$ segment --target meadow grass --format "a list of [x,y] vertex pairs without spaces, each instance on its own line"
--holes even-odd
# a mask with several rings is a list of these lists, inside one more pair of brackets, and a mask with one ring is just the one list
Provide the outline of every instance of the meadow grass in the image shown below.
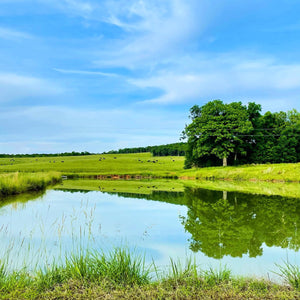
[[110,154],[100,155],[59,157],[15,158],[13,161],[9,158],[0,158],[0,172],[46,172],[53,171],[60,172],[65,175],[74,176],[82,176],[91,177],[95,175],[111,175],[115,174],[120,175],[136,175],[162,177],[177,177],[189,179],[205,179],[261,181],[281,181],[285,182],[294,181],[299,182],[300,174],[300,163],[253,165],[203,168],[195,168],[188,170],[183,170],[184,161],[184,157],[178,156],[154,157],[149,153],[135,153],[133,154]]
[[247,299],[297,299],[300,295],[298,289],[293,285],[286,286],[273,283],[269,281],[250,278],[233,277],[227,268],[200,270],[196,264],[190,260],[183,266],[172,260],[167,275],[153,279],[152,274],[153,265],[145,265],[143,256],[133,254],[126,249],[117,248],[108,254],[97,251],[81,253],[77,255],[66,256],[64,264],[54,264],[29,272],[24,269],[17,271],[8,272],[5,264],[0,264],[0,299],[7,299],[139,299]]
[[246,165],[234,167],[235,166],[222,167],[200,168],[196,169],[186,170],[181,173],[181,177],[191,177],[199,179],[231,180],[239,181],[243,180],[252,181],[264,181],[287,182],[300,182],[300,163],[284,163],[282,164],[274,164],[252,165]]
[[53,185],[57,183],[61,180],[61,176],[59,172],[35,173],[25,173],[16,172],[12,173],[8,173],[0,174],[0,197],[3,197],[11,195],[15,195],[20,194],[26,192],[34,192],[39,191],[45,189],[49,185]]
[[0,158],[0,172],[11,172],[15,171],[26,172],[40,172],[57,171],[69,175],[76,174],[95,175],[100,174],[104,175],[119,174],[134,174],[164,176],[171,176],[183,170],[184,157],[154,157],[149,153],[142,153],[138,154],[114,154],[66,157],[50,157],[28,158],[17,158],[13,161],[8,158]]

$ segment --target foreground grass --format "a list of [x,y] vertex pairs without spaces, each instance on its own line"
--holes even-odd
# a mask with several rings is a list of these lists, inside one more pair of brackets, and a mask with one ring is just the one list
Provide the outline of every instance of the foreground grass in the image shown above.
[[53,185],[57,183],[61,180],[61,176],[59,172],[37,173],[31,173],[33,174],[14,172],[16,173],[8,173],[0,174],[0,197],[5,197],[11,195],[15,195],[27,192],[34,192],[39,191],[45,189],[49,185]]
[[[296,299],[300,297],[299,288],[293,281],[286,280],[287,285],[280,285],[263,280],[232,277],[229,269],[209,270],[199,270],[195,263],[188,260],[184,266],[171,260],[171,266],[167,272],[159,272],[157,268],[145,265],[143,257],[131,254],[128,250],[117,248],[107,255],[99,252],[92,252],[76,255],[71,255],[66,257],[64,264],[54,264],[30,273],[23,270],[18,272],[8,272],[5,264],[0,263],[0,299]],[[284,275],[288,270],[285,265],[282,270]],[[151,267],[155,272],[151,272]],[[300,277],[299,272],[296,276]]]
[[203,168],[187,170],[183,170],[184,157],[152,157],[150,153],[136,153],[134,154],[112,154],[100,155],[65,157],[14,158],[14,160],[7,158],[0,158],[0,172],[47,172],[51,171],[60,172],[65,175],[90,177],[100,175],[105,175],[110,176],[115,174],[120,175],[134,175],[164,177],[173,177],[191,179],[202,179],[233,180],[238,181],[242,180],[251,181],[266,181],[299,182],[300,174],[300,163],[292,164],[276,164],[256,165],[232,167],[221,167]]

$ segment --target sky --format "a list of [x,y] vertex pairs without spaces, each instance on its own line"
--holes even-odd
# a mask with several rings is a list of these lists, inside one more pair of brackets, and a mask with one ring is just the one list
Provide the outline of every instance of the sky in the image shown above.
[[53,153],[75,151],[87,151],[96,153],[123,148],[165,144],[179,141],[183,129],[189,122],[189,110],[194,104],[202,105],[214,99],[220,99],[226,103],[239,100],[244,104],[251,102],[261,104],[264,112],[296,109],[300,112],[300,0],[292,0],[116,0],[0,0],[0,153]]

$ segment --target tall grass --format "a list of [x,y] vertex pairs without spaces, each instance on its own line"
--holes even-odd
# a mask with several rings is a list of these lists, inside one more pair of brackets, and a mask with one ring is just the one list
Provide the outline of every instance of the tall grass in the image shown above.
[[[0,262],[0,295],[5,299],[50,299],[94,299],[99,298],[120,299],[125,294],[132,295],[124,298],[127,299],[149,298],[154,299],[199,299],[203,298],[218,299],[244,299],[248,298],[259,299],[298,299],[299,295],[297,291],[299,285],[293,285],[294,289],[287,288],[262,280],[247,278],[235,278],[231,276],[230,270],[226,268],[203,270],[199,270],[195,262],[189,258],[184,265],[171,259],[171,263],[169,267],[169,272],[153,281],[151,275],[151,271],[154,265],[145,265],[143,256],[131,253],[128,249],[116,248],[108,254],[98,251],[67,255],[63,263],[54,263],[30,272],[25,270],[8,272],[5,263]],[[288,265],[280,267],[282,274],[292,273],[299,270]]]
[[207,270],[203,271],[202,276],[203,277],[205,282],[212,286],[215,285],[217,285],[223,282],[227,282],[231,280],[232,277],[231,270],[230,270],[225,266],[226,267],[221,267],[220,265],[219,269],[216,269],[210,268]]
[[273,272],[276,274],[280,276],[284,281],[285,282],[293,287],[298,290],[300,290],[300,267],[292,264],[287,261],[282,265],[280,265],[276,264],[276,265],[279,270],[279,272]]
[[61,176],[59,172],[37,173],[22,173],[16,172],[12,173],[0,174],[0,197],[19,194],[26,192],[30,192],[37,191],[45,189],[49,185],[56,184],[61,180]]
[[40,267],[32,272],[28,272],[24,269],[18,272],[13,270],[10,274],[6,270],[8,269],[4,262],[0,264],[0,290],[10,291],[18,286],[25,285],[34,287],[36,290],[41,291],[52,289],[56,286],[70,281],[75,280],[88,284],[93,283],[97,284],[103,281],[107,282],[116,286],[124,286],[143,285],[149,283],[151,279],[150,275],[151,265],[146,265],[143,256],[131,253],[128,249],[120,248],[116,248],[107,254],[97,251],[66,255],[64,263],[51,262],[53,264]]

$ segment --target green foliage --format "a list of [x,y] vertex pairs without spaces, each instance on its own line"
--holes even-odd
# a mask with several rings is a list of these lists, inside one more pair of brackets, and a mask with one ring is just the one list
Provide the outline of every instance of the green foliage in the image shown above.
[[256,257],[262,255],[263,251],[263,245],[292,249],[299,252],[300,246],[300,235],[295,228],[300,227],[300,204],[298,198],[290,198],[275,196],[252,195],[239,193],[227,193],[191,188],[187,188],[184,195],[186,204],[188,208],[187,217],[181,217],[185,230],[191,234],[190,243],[190,249],[195,252],[200,251],[206,255],[215,259],[219,259],[227,255],[234,257],[241,257],[244,255],[251,257]]
[[275,113],[267,112],[263,115],[260,114],[261,106],[254,103],[249,103],[248,106],[244,106],[239,102],[234,102],[226,104],[219,100],[214,100],[206,104],[201,107],[197,106],[192,107],[190,111],[190,116],[192,123],[187,126],[183,132],[183,136],[188,139],[188,146],[186,154],[185,168],[189,168],[193,166],[199,167],[220,165],[220,159],[224,159],[224,166],[227,159],[232,164],[259,163],[290,163],[300,161],[300,114],[295,110],[287,112],[277,112]]
[[[191,115],[192,123],[186,127],[183,133],[184,137],[188,138],[189,149],[192,150],[192,161],[194,165],[199,166],[202,160],[206,159],[210,160],[211,154],[219,159],[224,159],[224,164],[227,165],[227,159],[230,154],[246,154],[246,145],[242,137],[249,134],[253,130],[253,126],[249,119],[249,114],[246,106],[244,106],[239,102],[234,102],[229,104],[225,104],[219,100],[214,100],[201,107],[195,106],[190,109]],[[185,167],[189,167],[188,163]]]
[[113,151],[105,152],[102,154],[120,154],[137,153],[141,153],[150,152],[154,156],[184,156],[187,148],[187,144],[182,142],[180,143],[175,143],[163,145],[153,146],[142,147],[128,148],[120,149],[116,151]]

